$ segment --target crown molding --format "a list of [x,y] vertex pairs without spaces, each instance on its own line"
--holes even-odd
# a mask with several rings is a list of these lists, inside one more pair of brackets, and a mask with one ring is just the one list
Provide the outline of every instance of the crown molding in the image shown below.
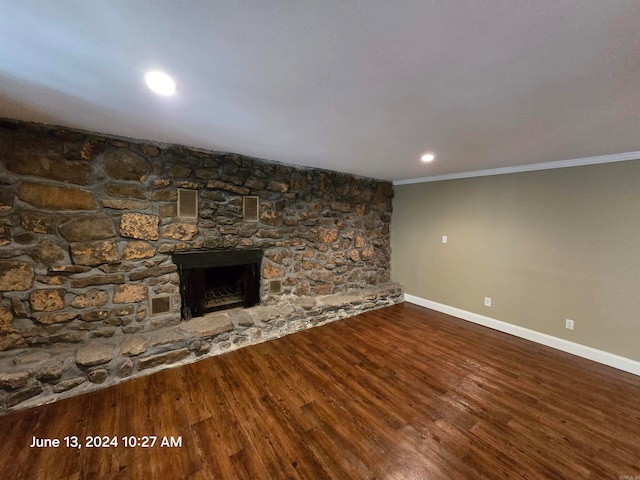
[[640,159],[640,151],[624,153],[558,161],[516,166],[503,167],[491,169],[464,172],[408,179],[393,181],[393,185],[402,185],[468,178],[499,175],[534,171],[555,169],[616,162]]

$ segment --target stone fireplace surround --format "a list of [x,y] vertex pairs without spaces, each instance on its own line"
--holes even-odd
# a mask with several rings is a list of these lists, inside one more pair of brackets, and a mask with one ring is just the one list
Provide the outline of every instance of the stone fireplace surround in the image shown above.
[[[401,286],[390,282],[390,227],[392,184],[324,170],[291,166],[232,154],[194,149],[0,119],[0,413],[36,405],[117,383],[126,379],[281,336],[404,300]],[[259,249],[263,255],[260,263],[259,306],[210,313],[186,321],[181,318],[181,299],[178,266],[171,256],[183,252],[223,249]],[[188,218],[177,216],[177,189],[196,190],[198,198],[198,217]],[[259,196],[259,222],[245,222],[242,217],[243,195]],[[168,298],[169,312],[152,315],[151,302],[158,297]],[[279,280],[283,288],[279,294],[269,293],[269,281]]]

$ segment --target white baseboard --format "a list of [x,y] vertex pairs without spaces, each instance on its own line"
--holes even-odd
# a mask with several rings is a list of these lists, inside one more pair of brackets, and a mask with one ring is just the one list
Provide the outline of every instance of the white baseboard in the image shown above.
[[590,347],[542,333],[471,312],[408,294],[405,294],[405,301],[459,318],[547,346],[584,358],[630,373],[640,376],[640,362],[623,357]]

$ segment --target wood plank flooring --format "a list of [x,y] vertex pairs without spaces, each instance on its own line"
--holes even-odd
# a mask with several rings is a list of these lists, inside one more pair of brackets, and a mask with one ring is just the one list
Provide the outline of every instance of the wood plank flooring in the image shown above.
[[[640,475],[640,378],[426,309],[404,303],[135,380],[111,388],[0,417],[0,478],[14,479],[479,479],[527,478],[532,479],[612,479]],[[83,445],[87,436],[118,437],[118,446],[76,449],[64,447],[63,436],[75,435]],[[149,448],[124,446],[123,436],[157,436],[156,444]],[[29,448],[33,437],[61,439],[63,446],[56,448]],[[181,448],[160,447],[164,436],[182,439]]]

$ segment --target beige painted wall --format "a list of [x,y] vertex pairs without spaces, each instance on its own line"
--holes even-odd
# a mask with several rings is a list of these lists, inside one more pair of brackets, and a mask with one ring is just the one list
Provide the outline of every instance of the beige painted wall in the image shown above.
[[[396,186],[392,224],[392,278],[404,285],[406,293],[640,361],[640,161],[623,162],[534,172]],[[575,331],[565,330],[566,318],[575,320]],[[492,308],[483,307],[484,296],[492,297]],[[449,236],[447,245],[440,242],[443,235]]]

